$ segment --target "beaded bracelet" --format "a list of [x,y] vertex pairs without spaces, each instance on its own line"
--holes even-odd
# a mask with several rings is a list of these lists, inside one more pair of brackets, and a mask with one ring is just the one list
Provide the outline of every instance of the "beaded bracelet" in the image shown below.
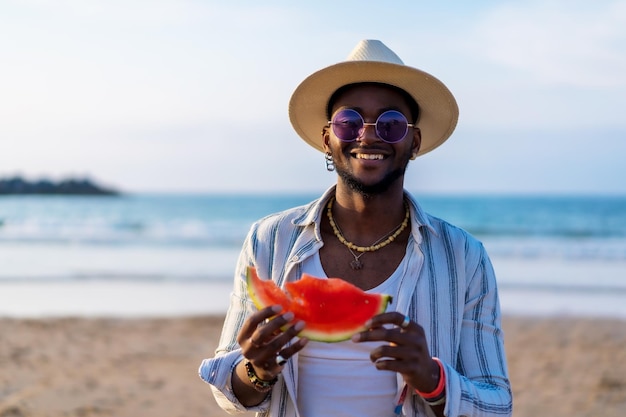
[[444,368],[441,362],[438,358],[434,357],[433,356],[433,360],[435,360],[439,368],[439,380],[437,385],[435,389],[428,393],[423,393],[416,389],[415,392],[419,395],[430,405],[439,405],[445,402],[445,381],[446,383]]
[[259,378],[254,369],[250,361],[245,360],[244,364],[246,369],[247,375],[249,379],[255,390],[264,393],[269,392],[277,381],[279,377],[275,376],[272,380],[267,381]]
[[431,407],[443,404],[446,402],[446,395],[444,394],[438,399],[433,401],[429,400],[423,400]]

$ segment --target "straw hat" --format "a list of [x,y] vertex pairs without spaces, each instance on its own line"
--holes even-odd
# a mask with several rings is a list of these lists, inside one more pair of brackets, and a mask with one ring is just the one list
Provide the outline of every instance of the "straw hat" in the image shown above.
[[292,95],[289,105],[289,115],[292,125],[299,136],[316,149],[323,152],[322,129],[327,123],[327,109],[328,101],[333,93],[344,85],[361,82],[377,82],[392,85],[404,90],[414,98],[420,109],[420,116],[417,124],[421,131],[422,141],[418,155],[425,154],[442,144],[452,133],[457,123],[458,115],[458,108],[454,97],[444,84],[428,73],[405,65],[396,54],[379,40],[363,40],[358,44],[345,61],[324,68],[310,75],[298,86]]

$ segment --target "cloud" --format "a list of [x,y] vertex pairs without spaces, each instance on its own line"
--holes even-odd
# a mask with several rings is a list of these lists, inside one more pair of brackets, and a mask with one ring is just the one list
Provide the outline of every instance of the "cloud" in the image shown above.
[[[603,167],[614,167],[615,146],[608,146],[626,127],[622,109],[626,107],[625,1],[494,1],[434,3],[407,1],[400,3],[403,13],[388,22],[379,16],[389,8],[387,3],[366,4],[355,0],[314,2],[186,0],[8,0],[0,6],[0,47],[5,65],[0,65],[1,170],[41,173],[93,172],[96,177],[133,190],[200,190],[317,188],[334,177],[324,172],[323,158],[298,140],[289,123],[286,106],[293,89],[304,77],[325,65],[342,60],[360,38],[382,39],[408,63],[430,72],[448,85],[459,101],[461,114],[455,142],[419,164],[419,173],[432,166],[432,180],[427,183],[436,189],[490,189],[520,176],[471,170],[479,161],[466,155],[482,156],[483,166],[496,169],[485,153],[514,154],[516,141],[545,140],[561,143],[545,150],[548,168],[557,170],[561,149],[568,149],[568,133],[584,127],[586,132],[619,132],[594,136],[594,143],[607,143],[591,156]],[[474,176],[441,175],[441,167],[474,172]],[[516,186],[520,188],[536,186],[536,182]],[[411,176],[421,184],[421,175]]]
[[136,25],[142,26],[147,25],[161,25],[187,23],[204,19],[211,15],[211,11],[218,7],[214,2],[157,0],[136,0],[130,1],[114,0],[13,0],[13,4],[29,9],[32,14],[42,13],[59,18],[63,16],[71,20],[83,20],[107,22],[131,22]]
[[480,44],[487,47],[475,52],[481,53],[496,64],[530,74],[536,81],[549,85],[563,85],[581,88],[595,88],[626,87],[626,1],[615,1],[574,2],[564,1],[543,1],[507,3],[494,9],[478,22],[477,28]]
[[482,9],[446,35],[442,61],[449,64],[438,72],[454,93],[460,105],[460,124],[475,129],[502,131],[533,128],[544,130],[586,128],[605,128],[624,129],[626,124],[621,110],[626,104],[626,0],[589,2],[556,0],[516,2],[495,2]]

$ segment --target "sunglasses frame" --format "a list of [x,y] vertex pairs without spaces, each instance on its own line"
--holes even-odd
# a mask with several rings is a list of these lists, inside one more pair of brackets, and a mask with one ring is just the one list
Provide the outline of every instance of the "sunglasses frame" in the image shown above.
[[[347,108],[338,111],[328,123],[336,137],[343,142],[353,142],[362,137],[367,126],[374,126],[375,128],[376,137],[384,142],[392,144],[401,142],[407,135],[409,127],[414,129],[415,124],[409,122],[405,115],[401,112],[397,110],[389,110],[385,111],[378,116],[376,122],[372,123],[365,122],[363,116],[357,111],[353,109]],[[383,138],[379,132],[378,125],[380,118],[389,113],[396,113],[402,116],[406,124],[405,131],[401,138],[395,141],[389,141]],[[345,111],[355,113],[361,120],[362,125],[358,130],[358,135],[353,139],[343,139],[338,135],[333,126],[339,126],[342,124],[333,122],[337,115]]]

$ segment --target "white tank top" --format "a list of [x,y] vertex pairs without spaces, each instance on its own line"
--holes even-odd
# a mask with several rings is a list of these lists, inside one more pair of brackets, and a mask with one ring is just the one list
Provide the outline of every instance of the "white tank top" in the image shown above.
[[[297,404],[301,417],[345,417],[352,416],[393,417],[397,390],[396,372],[378,371],[368,356],[375,347],[380,346],[381,342],[371,342],[355,343],[350,340],[336,343],[324,343],[311,341],[299,352],[298,367],[298,383]],[[367,291],[369,293],[386,293],[397,299],[399,279],[404,268],[404,259],[394,273],[377,287]],[[324,271],[318,254],[303,262],[303,271],[317,277],[327,277]],[[391,307],[388,311],[394,311]]]

